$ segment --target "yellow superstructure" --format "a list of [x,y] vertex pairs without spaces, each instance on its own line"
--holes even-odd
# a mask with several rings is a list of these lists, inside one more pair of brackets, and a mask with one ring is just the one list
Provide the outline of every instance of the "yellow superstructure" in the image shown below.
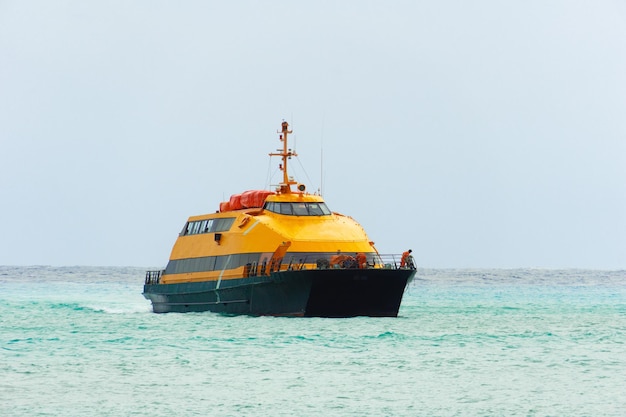
[[[160,281],[165,284],[172,283],[223,280],[244,278],[251,273],[269,272],[268,267],[277,270],[288,268],[297,262],[300,268],[313,267],[319,259],[344,254],[355,257],[357,253],[374,254],[376,250],[362,227],[353,218],[329,211],[320,195],[306,194],[304,186],[291,179],[287,173],[287,161],[297,154],[287,146],[287,136],[291,133],[287,122],[283,122],[280,139],[283,143],[282,152],[269,154],[282,157],[283,180],[274,191],[250,191],[232,196],[229,202],[223,202],[220,206],[220,212],[190,217],[172,249],[169,263]],[[246,204],[252,204],[256,207],[241,208]],[[298,191],[292,190],[292,186],[296,186]]]
[[[234,219],[230,230],[223,232],[212,232],[192,234],[185,234],[185,228],[178,238],[171,252],[170,261],[197,259],[204,257],[263,254],[268,258],[283,244],[289,243],[284,259],[289,259],[289,253],[308,253],[313,255],[304,264],[315,264],[315,254],[329,256],[339,251],[344,254],[371,253],[376,251],[363,228],[353,218],[336,213],[318,216],[305,216],[280,214],[264,209],[254,208],[190,217],[187,224],[218,219]],[[179,274],[165,274],[162,279],[162,283],[188,282],[192,281],[242,278],[245,266],[239,265],[233,268],[225,263],[221,270],[190,272]],[[301,203],[323,203],[322,197],[301,193],[291,193],[287,195],[274,195],[267,198],[266,203],[278,202]],[[283,262],[282,268],[289,267]]]

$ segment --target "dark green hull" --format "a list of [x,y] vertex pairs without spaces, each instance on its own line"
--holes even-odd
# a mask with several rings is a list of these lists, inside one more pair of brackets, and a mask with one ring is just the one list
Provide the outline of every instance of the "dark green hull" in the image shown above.
[[313,269],[275,272],[268,276],[259,276],[218,282],[212,281],[192,283],[168,284],[144,284],[144,297],[152,301],[153,311],[157,313],[174,312],[192,312],[209,311],[230,314],[332,317],[374,316],[385,317],[396,317],[400,306],[405,288],[415,275],[415,270],[407,269]]

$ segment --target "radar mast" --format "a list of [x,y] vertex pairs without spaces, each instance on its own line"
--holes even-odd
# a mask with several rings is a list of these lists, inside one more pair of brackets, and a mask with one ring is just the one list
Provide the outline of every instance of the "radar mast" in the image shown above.
[[279,137],[283,144],[283,149],[278,149],[278,153],[270,153],[269,156],[280,156],[282,159],[282,163],[279,167],[283,172],[283,182],[279,184],[279,192],[285,194],[291,193],[291,184],[297,184],[297,182],[289,178],[287,166],[288,166],[288,160],[293,156],[297,156],[296,152],[288,148],[288,135],[293,132],[289,129],[289,123],[283,120],[282,125],[282,131],[277,131],[277,133],[281,133]]

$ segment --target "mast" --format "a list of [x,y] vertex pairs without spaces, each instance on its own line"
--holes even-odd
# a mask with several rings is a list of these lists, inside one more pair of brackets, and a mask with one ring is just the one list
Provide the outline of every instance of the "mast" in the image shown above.
[[289,159],[293,156],[297,156],[297,153],[288,148],[288,134],[291,134],[293,132],[289,129],[289,125],[286,121],[282,121],[282,131],[278,131],[277,133],[281,133],[280,139],[283,143],[283,149],[276,150],[280,153],[270,153],[269,156],[280,156],[282,159],[282,163],[279,167],[283,172],[283,182],[279,184],[280,186],[280,193],[291,193],[291,184],[297,184],[297,182],[290,179],[288,175],[287,165]]

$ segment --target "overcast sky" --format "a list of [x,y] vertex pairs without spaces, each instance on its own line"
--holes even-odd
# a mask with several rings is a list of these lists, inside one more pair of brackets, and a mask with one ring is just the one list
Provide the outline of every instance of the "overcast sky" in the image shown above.
[[292,174],[312,191],[321,188],[329,208],[359,220],[382,253],[397,253],[411,247],[420,267],[475,267],[626,268],[626,3],[622,1],[188,1],[94,1],[0,0],[0,265],[115,265],[163,267],[186,217],[215,211],[223,199],[249,189],[262,189],[279,180],[278,161],[267,156],[281,146],[276,133],[283,118],[292,124],[299,159],[291,161]]

